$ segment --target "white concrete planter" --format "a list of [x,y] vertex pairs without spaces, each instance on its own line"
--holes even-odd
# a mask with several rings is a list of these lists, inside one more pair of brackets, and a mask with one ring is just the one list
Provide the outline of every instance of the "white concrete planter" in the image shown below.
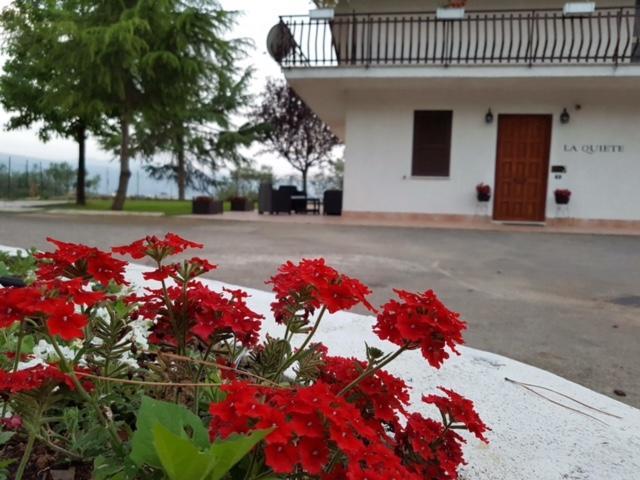
[[564,15],[581,15],[594,14],[596,7],[596,2],[569,2],[564,5],[564,10],[563,8]]
[[459,20],[464,18],[465,14],[465,8],[438,8],[436,14],[438,19],[447,20]]
[[332,20],[335,16],[335,10],[332,8],[320,8],[316,9],[309,10],[309,15],[310,19],[315,20]]

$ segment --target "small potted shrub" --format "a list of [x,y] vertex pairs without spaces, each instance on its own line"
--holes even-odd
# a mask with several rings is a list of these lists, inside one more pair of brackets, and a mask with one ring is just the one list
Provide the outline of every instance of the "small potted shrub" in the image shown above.
[[192,213],[197,215],[218,214],[223,214],[223,202],[216,200],[212,197],[204,196],[195,197],[192,201]]
[[572,193],[570,190],[566,189],[558,189],[554,192],[556,204],[559,205],[565,205],[569,204]]
[[253,201],[246,197],[238,196],[230,198],[231,211],[253,211],[254,207]]
[[491,188],[490,186],[483,183],[481,183],[476,186],[476,190],[477,200],[480,202],[489,202],[491,198]]

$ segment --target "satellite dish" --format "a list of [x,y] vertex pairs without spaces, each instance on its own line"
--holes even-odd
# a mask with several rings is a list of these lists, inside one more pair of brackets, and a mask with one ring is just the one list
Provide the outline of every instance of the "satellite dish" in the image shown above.
[[292,53],[296,45],[294,38],[288,26],[281,22],[272,27],[267,38],[267,49],[269,53],[276,62],[280,63],[288,56]]

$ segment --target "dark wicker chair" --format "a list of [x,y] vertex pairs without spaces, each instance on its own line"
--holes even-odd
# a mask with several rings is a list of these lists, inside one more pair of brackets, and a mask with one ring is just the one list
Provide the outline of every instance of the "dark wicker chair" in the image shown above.
[[343,194],[342,190],[328,190],[324,192],[323,202],[325,215],[338,215],[338,216],[342,214]]
[[307,213],[307,198],[304,192],[299,190],[296,186],[292,185],[284,185],[279,187],[278,191],[287,194],[291,198],[292,208],[296,213]]
[[286,213],[291,214],[292,208],[291,194],[286,191],[274,190],[270,183],[262,183],[259,188],[258,203],[258,210],[259,214],[269,213],[270,214]]

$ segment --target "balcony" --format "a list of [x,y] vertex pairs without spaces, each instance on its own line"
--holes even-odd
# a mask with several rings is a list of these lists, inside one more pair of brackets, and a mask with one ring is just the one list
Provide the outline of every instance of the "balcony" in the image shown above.
[[638,40],[640,33],[640,14],[634,7],[601,8],[588,15],[565,15],[562,10],[499,10],[467,11],[462,19],[447,20],[439,18],[435,12],[423,13],[359,13],[335,16],[332,20],[313,19],[305,16],[285,16],[272,31],[269,40],[270,52],[283,68],[349,67],[487,65],[614,65],[640,63],[640,50]]

